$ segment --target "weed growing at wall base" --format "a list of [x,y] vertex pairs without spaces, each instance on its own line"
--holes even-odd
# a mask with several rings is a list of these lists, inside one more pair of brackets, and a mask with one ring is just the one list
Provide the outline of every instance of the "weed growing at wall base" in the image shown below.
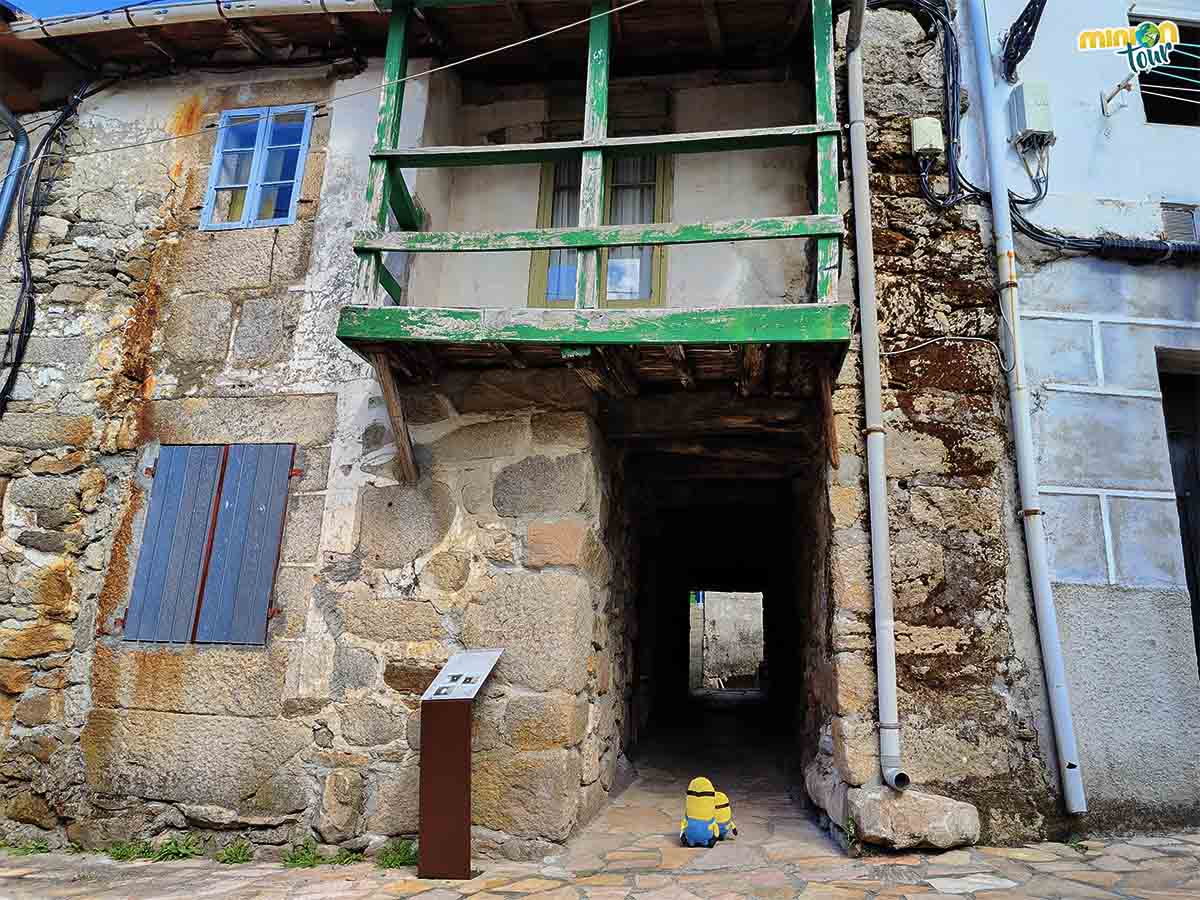
[[31,840],[22,845],[10,848],[10,852],[16,856],[26,856],[49,853],[50,848],[45,840]]
[[113,844],[109,847],[108,854],[110,858],[116,861],[126,861],[138,859],[154,859],[154,847],[147,841],[133,841],[129,842],[121,841]]
[[412,841],[406,840],[393,840],[381,847],[376,855],[376,863],[379,868],[390,869],[407,867],[416,865],[418,860],[418,852]]
[[216,853],[214,858],[220,864],[242,864],[252,862],[254,855],[253,847],[243,838],[239,837]]
[[311,838],[299,845],[290,846],[282,861],[285,868],[314,868],[327,861],[318,851],[315,843]]

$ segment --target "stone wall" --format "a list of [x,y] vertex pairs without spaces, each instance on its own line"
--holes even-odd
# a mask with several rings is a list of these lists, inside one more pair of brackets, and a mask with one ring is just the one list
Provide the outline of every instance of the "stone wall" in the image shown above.
[[708,688],[753,687],[758,683],[759,668],[763,660],[763,598],[761,593],[738,593],[705,591],[703,607],[703,685]]
[[[214,122],[223,109],[323,100],[333,93],[353,95],[315,121],[297,223],[277,228],[202,233],[197,226],[212,150],[212,134],[70,161],[53,186],[34,250],[39,317],[14,403],[0,422],[0,489],[3,493],[0,665],[0,837],[94,846],[190,829],[224,841],[244,832],[267,853],[304,837],[354,847],[417,830],[418,697],[439,665],[458,649],[503,645],[507,652],[478,704],[474,745],[476,850],[518,856],[543,853],[596,810],[611,787],[628,736],[631,550],[620,461],[610,460],[592,422],[592,398],[571,372],[444,379],[438,392],[406,396],[422,478],[416,487],[400,487],[393,476],[394,440],[372,371],[337,342],[334,324],[353,282],[352,225],[361,220],[367,147],[374,136],[380,64],[347,81],[280,70],[127,83],[86,101],[70,140],[80,150],[182,135]],[[298,446],[266,646],[137,645],[121,635],[152,481],[147,473],[163,443],[288,442]],[[11,242],[6,247],[0,297],[12,303]],[[424,117],[416,90],[406,129]]]
[[[1010,455],[1005,380],[994,350],[985,344],[945,341],[884,359],[883,378],[901,734],[905,768],[916,787],[977,805],[986,841],[1025,840],[1057,831],[1057,785],[1047,766],[1050,734],[1014,502],[1015,479]],[[909,117],[940,114],[941,55],[910,15],[875,10],[868,17],[864,38],[865,86],[882,349],[893,352],[938,337],[961,335],[996,339],[998,325],[985,211],[969,205],[940,216],[921,198],[909,150]],[[832,608],[828,631],[833,676],[820,682],[815,708],[829,713],[821,728],[829,738],[809,768],[809,790],[838,823],[856,818],[879,778],[877,716],[860,363],[855,345],[842,370],[834,397],[841,460],[832,474]],[[852,272],[846,272],[841,289],[853,292]]]

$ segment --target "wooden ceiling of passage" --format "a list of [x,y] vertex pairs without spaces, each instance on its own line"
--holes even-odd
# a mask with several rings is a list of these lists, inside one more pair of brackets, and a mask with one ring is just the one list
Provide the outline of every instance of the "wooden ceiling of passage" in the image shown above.
[[[56,69],[78,76],[90,70],[108,73],[243,65],[300,64],[338,57],[381,57],[386,48],[385,16],[376,12],[281,16],[112,30],[51,40],[30,41],[11,37],[0,22],[0,81],[6,98],[20,113],[52,105],[60,98],[41,88],[46,73]],[[613,16],[613,76],[649,75],[703,68],[756,68],[784,62],[808,25],[811,0],[651,0]],[[410,30],[409,58],[432,56],[444,61],[459,60],[584,19],[590,8],[587,0],[499,0],[487,4],[420,9]],[[582,78],[586,61],[587,28],[580,26],[463,66],[460,75],[500,83]]]

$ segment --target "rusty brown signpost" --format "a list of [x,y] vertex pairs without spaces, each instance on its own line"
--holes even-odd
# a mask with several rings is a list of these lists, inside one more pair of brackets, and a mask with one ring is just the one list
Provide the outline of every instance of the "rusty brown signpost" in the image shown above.
[[469,651],[453,655],[421,697],[421,752],[419,799],[420,814],[418,876],[427,879],[469,879],[471,875],[471,714],[473,700],[503,653],[500,649]]

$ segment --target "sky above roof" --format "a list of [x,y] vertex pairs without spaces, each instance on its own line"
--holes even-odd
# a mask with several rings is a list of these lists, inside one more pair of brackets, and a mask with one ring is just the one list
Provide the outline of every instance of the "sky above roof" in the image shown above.
[[51,16],[96,12],[124,5],[119,1],[106,3],[105,0],[0,0],[7,5],[36,18],[43,18]]

